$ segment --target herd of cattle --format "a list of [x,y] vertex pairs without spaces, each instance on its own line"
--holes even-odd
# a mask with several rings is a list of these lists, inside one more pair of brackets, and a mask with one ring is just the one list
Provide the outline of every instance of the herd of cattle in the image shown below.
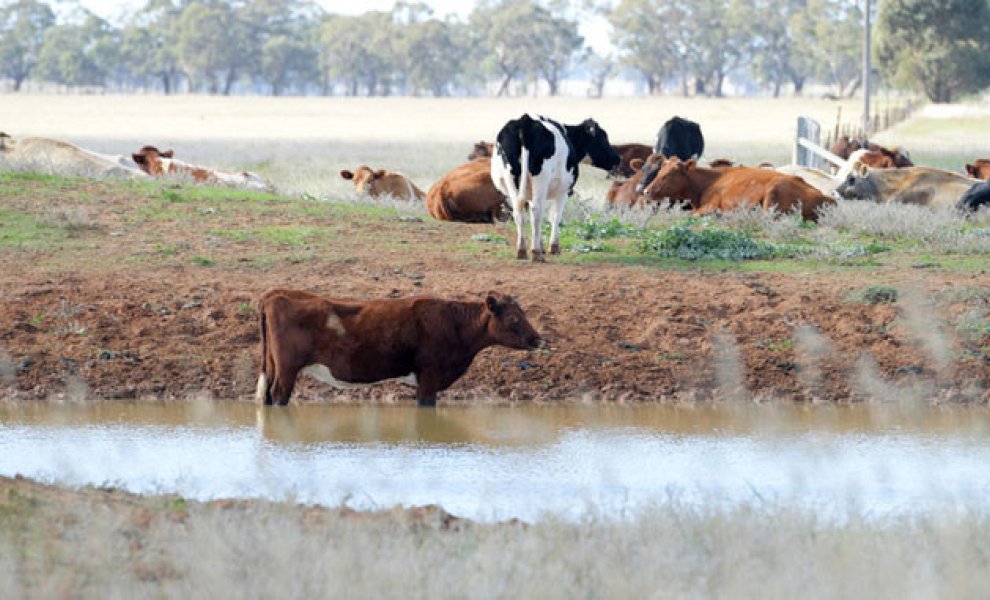
[[[511,214],[517,229],[517,258],[544,261],[543,218],[550,220],[549,253],[560,253],[560,226],[566,200],[572,194],[580,164],[587,163],[617,177],[606,197],[614,206],[661,205],[678,201],[698,215],[752,206],[784,212],[798,210],[804,219],[815,221],[822,207],[850,200],[956,207],[971,211],[990,204],[990,159],[979,159],[966,166],[966,175],[913,165],[907,152],[842,137],[830,150],[847,163],[834,174],[798,165],[776,168],[766,163],[747,168],[721,158],[702,167],[698,162],[705,148],[699,124],[675,116],[661,127],[653,147],[640,144],[612,145],[605,130],[592,118],[572,126],[529,114],[505,123],[493,142],[477,142],[466,163],[454,168],[425,193],[403,174],[363,166],[339,173],[361,193],[424,202],[429,213],[438,220],[493,223]],[[299,376],[305,374],[339,388],[396,380],[416,386],[418,405],[433,406],[438,394],[462,376],[480,351],[495,344],[517,349],[537,349],[545,344],[513,298],[492,291],[480,303],[423,297],[365,301],[330,299],[306,291],[278,289],[263,294],[258,303],[262,359],[256,394],[259,402],[287,405]],[[256,173],[224,171],[176,160],[173,152],[145,146],[129,157],[96,153],[60,141],[43,138],[14,139],[0,131],[0,159],[16,163],[39,164],[53,170],[68,166],[102,176],[190,178],[198,182],[267,190],[272,186]],[[527,213],[531,222],[531,249],[527,243],[525,225]]]

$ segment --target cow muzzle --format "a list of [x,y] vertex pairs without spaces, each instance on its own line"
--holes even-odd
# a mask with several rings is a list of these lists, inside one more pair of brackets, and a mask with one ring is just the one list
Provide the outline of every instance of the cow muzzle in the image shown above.
[[543,338],[538,336],[531,339],[529,343],[531,349],[540,349],[547,348],[549,345],[547,341]]

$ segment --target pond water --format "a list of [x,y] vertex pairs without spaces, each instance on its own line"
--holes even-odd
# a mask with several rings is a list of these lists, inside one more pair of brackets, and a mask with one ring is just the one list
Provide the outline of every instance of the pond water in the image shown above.
[[728,505],[769,501],[793,503],[827,515],[841,515],[849,508],[875,516],[906,514],[945,508],[990,507],[990,409],[961,407],[706,405],[702,407],[541,406],[420,409],[405,407],[304,406],[261,408],[248,404],[192,401],[155,404],[105,403],[66,406],[34,405],[0,407],[0,475],[22,475],[48,482],[118,486],[136,492],[174,492],[193,498],[257,497],[366,508],[437,503],[458,516],[486,520],[516,517],[530,520],[548,512],[574,519],[594,510],[614,515],[669,498],[691,505]]

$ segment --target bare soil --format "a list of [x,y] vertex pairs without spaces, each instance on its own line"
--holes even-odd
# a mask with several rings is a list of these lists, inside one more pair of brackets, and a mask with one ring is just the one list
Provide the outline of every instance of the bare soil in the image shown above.
[[[756,400],[851,401],[903,394],[909,388],[935,401],[987,402],[990,383],[990,332],[958,337],[952,323],[987,297],[963,292],[990,289],[987,272],[890,265],[854,268],[762,273],[588,263],[564,258],[540,266],[514,260],[509,246],[471,243],[471,235],[492,231],[492,226],[442,223],[384,212],[368,215],[342,206],[309,210],[306,224],[330,232],[302,248],[255,239],[227,239],[215,231],[296,223],[299,200],[271,199],[257,206],[215,199],[168,204],[174,218],[160,219],[158,190],[110,183],[27,183],[5,195],[3,205],[54,222],[77,209],[86,214],[61,243],[40,247],[0,247],[0,386],[6,400],[101,398],[182,399],[197,395],[252,400],[260,350],[254,299],[271,287],[301,288],[336,297],[377,298],[422,294],[454,298],[478,297],[490,288],[513,294],[550,344],[549,351],[523,352],[494,347],[481,353],[465,376],[441,397],[440,402],[689,401],[746,394]],[[948,345],[949,361],[940,365],[928,339],[907,324],[903,303],[864,304],[850,298],[856,290],[875,283],[922,289],[929,302],[931,337]],[[391,385],[341,392],[304,379],[293,399],[297,402],[413,402],[411,389]],[[828,342],[817,352],[802,352],[795,328],[814,326]]]

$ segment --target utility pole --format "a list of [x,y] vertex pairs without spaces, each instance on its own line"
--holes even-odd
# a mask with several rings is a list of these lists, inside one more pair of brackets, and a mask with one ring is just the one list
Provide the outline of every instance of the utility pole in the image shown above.
[[864,97],[863,119],[862,124],[864,135],[869,135],[871,89],[871,0],[865,0],[864,22],[863,45],[863,57],[862,74]]

